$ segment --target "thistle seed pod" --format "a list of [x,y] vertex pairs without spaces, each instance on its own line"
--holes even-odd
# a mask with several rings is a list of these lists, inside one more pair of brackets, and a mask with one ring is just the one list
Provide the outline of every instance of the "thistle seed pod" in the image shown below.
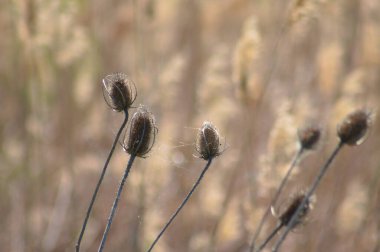
[[128,78],[126,74],[120,73],[114,73],[116,74],[107,75],[103,80],[103,85],[104,89],[107,93],[107,96],[104,97],[108,105],[114,110],[119,112],[128,110],[136,99],[136,88],[134,82]]
[[155,141],[155,137],[157,132],[157,129],[155,125],[155,120],[153,115],[144,107],[140,106],[133,116],[131,122],[128,139],[124,141],[124,150],[131,155],[135,155],[139,157],[144,157],[151,149]]
[[298,137],[301,148],[308,150],[310,150],[314,149],[317,144],[319,140],[321,135],[321,131],[320,128],[312,126],[308,126],[298,131]]
[[[289,205],[284,212],[280,215],[279,219],[282,225],[286,226],[290,224],[289,223],[292,217],[296,212],[298,208],[303,201],[305,197],[305,193],[300,193],[300,194],[293,198],[293,199]],[[292,228],[296,226],[302,222],[308,213],[312,206],[311,205],[311,200],[307,198],[306,202],[303,207],[299,213],[294,226],[290,228]]]
[[220,139],[218,131],[212,123],[206,121],[206,122],[203,123],[202,127],[199,131],[196,141],[196,149],[202,159],[207,160],[208,160],[217,156],[221,154],[220,147]]
[[363,110],[358,110],[348,115],[338,127],[337,130],[338,137],[339,137],[341,142],[348,145],[357,145],[361,144],[363,139],[367,132],[370,124],[370,112]]

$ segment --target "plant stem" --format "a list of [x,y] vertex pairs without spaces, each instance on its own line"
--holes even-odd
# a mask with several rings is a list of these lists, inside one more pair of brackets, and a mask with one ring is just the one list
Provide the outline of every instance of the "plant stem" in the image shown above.
[[280,223],[272,232],[267,238],[259,247],[256,251],[256,252],[260,252],[267,244],[277,233],[284,225],[283,223]]
[[213,158],[209,158],[207,163],[202,172],[190,191],[181,204],[174,213],[156,238],[148,250],[148,252],[151,252],[158,241],[163,234],[184,206],[187,202],[199,184],[212,162]]
[[131,155],[126,169],[122,179],[119,186],[116,197],[113,204],[110,215],[108,219],[107,225],[102,238],[101,243],[99,247],[98,252],[102,252],[104,248],[108,233],[110,229],[113,219],[120,197],[123,187],[128,176],[129,172],[131,168],[136,155]]
[[296,222],[299,214],[304,207],[306,203],[310,200],[311,195],[313,194],[327,170],[336,156],[344,145],[342,142],[339,142],[333,152],[324,165],[320,170],[319,174],[318,175],[312,184],[312,185],[306,194],[303,200],[291,218],[284,233],[281,236],[277,242],[272,250],[272,252],[277,252],[280,246],[283,242],[290,231]]
[[282,180],[280,185],[275,194],[264,214],[254,235],[250,246],[249,251],[252,252],[254,251],[256,239],[257,239],[260,233],[264,223],[270,212],[271,206],[275,205],[279,197],[294,168],[295,167],[304,151],[305,150],[301,147],[296,154],[293,159],[292,163],[291,163],[285,176]]
[[101,184],[105,175],[105,173],[114,151],[121,134],[127,123],[128,119],[128,111],[126,110],[124,111],[125,115],[124,120],[119,129],[117,133],[105,163],[100,176],[94,192],[89,205],[86,215],[76,246],[76,252],[79,252],[81,243],[87,224],[91,211]]

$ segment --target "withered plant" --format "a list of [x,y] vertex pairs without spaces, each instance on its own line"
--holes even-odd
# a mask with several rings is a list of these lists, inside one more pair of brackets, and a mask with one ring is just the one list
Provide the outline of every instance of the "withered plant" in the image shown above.
[[128,121],[128,111],[131,107],[136,98],[137,94],[135,85],[132,80],[129,79],[128,76],[122,73],[114,73],[116,74],[107,75],[103,80],[103,95],[106,102],[114,111],[120,112],[124,112],[124,119],[116,135],[105,163],[102,170],[89,205],[86,214],[76,245],[76,251],[79,252],[81,243],[87,224],[90,215],[100,187],[106,172],[109,163],[111,159],[117,143]]
[[155,120],[153,116],[144,106],[140,106],[133,116],[131,122],[128,138],[124,140],[123,148],[130,156],[128,163],[118,189],[108,220],[98,251],[100,252],[103,251],[112,222],[115,214],[122,190],[132,166],[133,163],[136,157],[145,158],[153,146],[156,137],[157,129],[155,124]]
[[275,235],[284,227],[289,225],[292,217],[300,206],[304,199],[306,203],[302,206],[301,210],[298,214],[298,218],[297,216],[296,221],[291,227],[290,225],[290,229],[294,229],[297,225],[301,224],[305,219],[307,215],[312,208],[313,204],[313,200],[305,198],[306,194],[302,192],[292,198],[291,202],[286,208],[284,212],[280,214],[281,215],[277,218],[279,219],[279,223],[258,248],[255,252],[260,252]]
[[220,148],[220,137],[218,132],[214,125],[209,122],[204,122],[202,127],[199,131],[196,141],[196,150],[199,154],[199,158],[206,160],[207,162],[206,166],[203,169],[200,175],[183,201],[160,232],[156,238],[153,242],[148,250],[148,252],[152,251],[154,247],[157,243],[166,230],[188,201],[195,190],[200,183],[215,157],[219,156],[222,152]]
[[[313,126],[309,126],[299,130],[298,133],[299,148],[292,161],[288,169],[286,174],[282,180],[270,203],[265,212],[255,232],[250,245],[250,252],[254,251],[256,241],[261,231],[266,219],[269,215],[271,207],[274,207],[277,202],[282,191],[287,182],[290,177],[293,170],[296,165],[300,160],[302,155],[305,151],[312,150],[316,147],[320,138],[321,134],[321,130],[317,127]],[[277,231],[272,234],[274,235],[280,228],[279,226]]]
[[321,167],[319,172],[306,194],[304,198],[292,215],[289,221],[286,229],[284,233],[282,234],[272,250],[274,252],[278,251],[281,245],[287,236],[290,231],[297,223],[298,217],[301,212],[310,199],[311,195],[314,193],[326,172],[337,155],[344,145],[353,146],[360,145],[364,141],[371,123],[371,114],[369,111],[362,109],[353,112],[346,116],[346,118],[338,125],[337,130],[337,134],[339,141],[337,145],[330,156],[327,160],[325,164]]

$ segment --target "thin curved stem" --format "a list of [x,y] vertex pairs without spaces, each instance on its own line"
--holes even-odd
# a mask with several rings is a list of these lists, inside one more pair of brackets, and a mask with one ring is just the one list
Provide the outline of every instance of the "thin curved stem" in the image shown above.
[[305,150],[301,147],[296,154],[293,159],[284,178],[282,179],[281,183],[276,192],[270,203],[263,216],[255,233],[252,240],[249,250],[251,252],[253,252],[255,247],[256,240],[260,234],[261,231],[263,226],[266,219],[269,215],[271,207],[275,205],[282,191],[292,172],[299,160],[304,151]]
[[125,110],[124,113],[125,115],[124,120],[121,125],[117,133],[105,163],[100,176],[94,192],[89,205],[85,218],[76,246],[76,252],[79,252],[81,243],[87,224],[88,220],[98,193],[99,189],[104,177],[109,163],[121,134],[127,123],[129,115],[127,110]]
[[147,252],[151,252],[158,241],[169,226],[184,206],[188,201],[192,194],[195,190],[204,176],[204,175],[208,169],[212,162],[212,159],[214,158],[210,158],[207,163],[202,172],[190,191],[181,204],[177,209],[163,228],[160,232],[159,234],[151,245]]
[[291,218],[289,223],[286,228],[284,233],[282,234],[272,250],[272,252],[277,252],[279,248],[285,239],[287,235],[296,223],[299,214],[302,210],[307,202],[309,202],[310,198],[315,191],[321,180],[324,175],[334,159],[344,145],[344,143],[340,142],[338,144],[331,155],[326,162],[322,167],[318,175],[314,181],[313,181],[312,185],[306,194],[303,200]]
[[134,160],[136,156],[137,155],[131,155],[126,169],[122,179],[119,186],[116,197],[113,204],[110,215],[108,219],[107,225],[104,232],[101,242],[100,246],[99,247],[98,252],[102,252],[104,248],[105,244],[113,219],[120,197],[123,187],[130,171]]
[[283,223],[280,223],[272,232],[267,238],[258,248],[256,251],[256,252],[260,252],[267,244],[277,233],[283,226]]

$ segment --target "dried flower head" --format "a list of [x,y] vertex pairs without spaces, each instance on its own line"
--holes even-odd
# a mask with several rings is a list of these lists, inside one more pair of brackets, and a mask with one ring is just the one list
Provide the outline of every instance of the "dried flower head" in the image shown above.
[[349,145],[358,145],[362,143],[370,125],[370,119],[371,113],[365,110],[358,110],[353,112],[346,117],[340,125],[338,125],[337,133],[339,138],[342,143]]
[[[285,226],[289,225],[292,217],[296,212],[298,208],[301,204],[305,198],[306,195],[304,193],[300,193],[294,197],[289,205],[286,209],[279,217],[280,222]],[[305,218],[309,211],[312,207],[312,201],[310,198],[306,200],[306,202],[301,210],[298,215],[298,217],[293,227],[292,228],[296,226],[301,223]]]
[[211,158],[213,158],[221,154],[220,147],[220,139],[218,131],[212,123],[206,121],[206,122],[203,123],[202,127],[199,131],[196,141],[196,149],[200,156],[200,158],[207,160]]
[[128,110],[136,99],[136,88],[134,82],[128,78],[128,76],[122,73],[114,73],[116,74],[107,75],[103,80],[103,85],[104,89],[107,93],[107,96],[105,97],[106,101],[112,109],[119,112]]
[[302,148],[308,150],[314,149],[318,142],[321,136],[321,132],[320,128],[313,126],[308,126],[298,131],[298,136],[299,142]]
[[155,137],[157,133],[157,129],[155,125],[155,120],[153,115],[144,107],[140,106],[133,116],[131,122],[128,139],[124,141],[124,150],[131,155],[135,155],[139,157],[144,157],[151,149],[155,141]]

